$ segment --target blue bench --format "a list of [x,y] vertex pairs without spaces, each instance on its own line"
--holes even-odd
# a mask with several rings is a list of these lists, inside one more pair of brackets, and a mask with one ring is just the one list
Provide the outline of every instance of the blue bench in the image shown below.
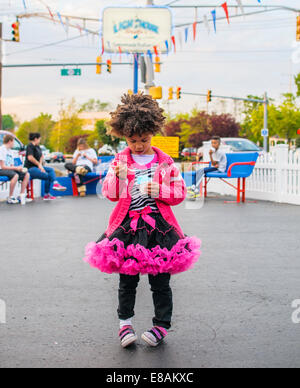
[[[246,196],[246,179],[251,176],[258,158],[259,154],[256,152],[249,152],[244,153],[234,153],[226,154],[227,158],[227,170],[223,173],[216,171],[207,173],[204,180],[204,196],[207,197],[207,187],[210,179],[216,178],[220,179],[225,183],[234,188],[237,192],[237,203],[245,202]],[[183,176],[188,187],[196,183],[196,172],[184,172]],[[224,179],[237,179],[237,186],[235,186]]]
[[[206,174],[205,179],[204,189],[205,197],[207,197],[207,187],[210,179],[214,178],[218,178],[235,189],[237,192],[237,203],[241,203],[241,194],[242,196],[242,202],[245,202],[246,196],[246,179],[251,176],[255,167],[259,154],[256,152],[244,153],[234,153],[226,154],[227,160],[227,170],[223,173],[217,171],[215,172],[211,172]],[[225,179],[237,179],[237,187],[226,181]]]

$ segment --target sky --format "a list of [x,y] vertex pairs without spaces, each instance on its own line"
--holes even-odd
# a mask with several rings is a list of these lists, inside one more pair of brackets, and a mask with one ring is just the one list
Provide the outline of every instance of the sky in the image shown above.
[[[244,17],[232,18],[229,26],[226,20],[217,22],[217,33],[214,32],[212,23],[209,34],[202,23],[198,28],[197,38],[195,42],[190,38],[188,43],[179,48],[177,38],[177,52],[162,56],[163,65],[161,73],[156,75],[156,85],[163,87],[165,99],[169,87],[181,86],[183,92],[196,93],[206,93],[209,88],[215,95],[245,97],[250,94],[261,96],[266,90],[269,96],[280,102],[282,94],[290,91],[295,92],[292,76],[300,72],[300,43],[296,43],[296,13],[279,11]],[[104,70],[102,75],[96,75],[95,67],[83,67],[81,77],[61,77],[59,68],[3,69],[3,113],[16,115],[20,121],[29,120],[37,116],[42,112],[51,114],[57,119],[61,103],[66,104],[74,97],[78,103],[83,103],[92,98],[117,105],[121,95],[133,86],[133,68],[129,65],[113,67],[110,75]],[[70,28],[67,34],[63,26],[41,18],[21,18],[21,43],[3,42],[3,64],[86,62],[94,62],[100,51],[100,42],[97,36],[80,36],[79,30]],[[3,39],[11,39],[11,23],[15,20],[15,16],[22,13],[47,12],[45,5],[49,6],[52,12],[74,16],[101,18],[103,9],[108,6],[146,6],[146,0],[25,0],[26,10],[24,10],[23,0],[0,0],[0,20],[3,24]],[[185,96],[179,101],[173,100],[168,106],[164,100],[163,105],[172,113],[189,111],[196,106],[200,109],[206,109],[206,101],[204,97]],[[198,19],[202,21],[204,13],[209,16],[215,5],[219,6],[224,0],[182,0],[175,3],[179,5],[209,4],[211,8],[198,10]],[[173,25],[188,22],[192,23],[195,19],[195,9],[173,9]],[[222,103],[215,99],[210,109],[225,112],[233,112],[232,102]],[[295,7],[297,0],[262,0],[261,9],[265,5],[283,5]],[[100,22],[89,22],[85,27],[95,31],[100,30]],[[155,5],[167,5],[171,0],[154,0]],[[257,0],[242,0],[244,5],[258,5]],[[119,61],[119,55],[112,55],[113,61]],[[218,7],[217,14],[223,16],[222,9]],[[127,62],[132,58],[124,56],[122,61]],[[228,0],[228,4],[236,4],[236,0]],[[110,59],[111,55],[104,55],[103,60]],[[64,41],[60,44],[48,45],[60,41]],[[235,11],[231,10],[229,15],[235,15]],[[178,29],[173,33],[178,37]]]

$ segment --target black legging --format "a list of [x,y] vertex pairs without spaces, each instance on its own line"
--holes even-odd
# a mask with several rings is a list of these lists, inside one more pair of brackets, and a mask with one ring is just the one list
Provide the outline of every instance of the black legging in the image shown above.
[[[171,321],[173,309],[173,304],[172,291],[170,287],[170,274],[166,273],[163,273],[156,276],[149,275],[149,281],[153,295],[153,299],[155,314],[153,321],[153,326],[160,326],[168,330],[171,326]],[[122,320],[126,320],[134,316],[134,310],[136,295],[136,290],[140,279],[140,275],[133,276],[120,274],[119,297],[118,317]]]
[[[84,176],[77,174],[76,173],[76,168],[79,166],[77,166],[72,163],[66,163],[65,166],[66,169],[71,172],[74,173],[77,186],[81,186],[84,185]],[[88,173],[92,171],[91,170],[89,166],[84,165],[79,167],[84,167],[87,171]]]

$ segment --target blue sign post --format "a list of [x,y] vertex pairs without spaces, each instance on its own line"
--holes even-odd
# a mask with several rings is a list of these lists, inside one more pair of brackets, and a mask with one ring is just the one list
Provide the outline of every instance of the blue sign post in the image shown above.
[[134,54],[134,85],[133,92],[135,95],[138,94],[138,80],[139,62],[139,54]]

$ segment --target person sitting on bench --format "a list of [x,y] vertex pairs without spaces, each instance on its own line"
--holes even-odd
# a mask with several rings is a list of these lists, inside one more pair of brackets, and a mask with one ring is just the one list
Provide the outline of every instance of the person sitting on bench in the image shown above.
[[97,155],[95,150],[89,147],[87,143],[85,138],[78,139],[77,148],[74,154],[72,163],[66,163],[65,166],[66,169],[74,174],[75,179],[80,197],[86,197],[86,186],[84,183],[84,176],[88,173],[92,172],[94,166],[98,165],[98,160]]
[[[31,202],[31,200],[26,198],[26,190],[30,177],[30,176],[26,168],[24,168],[21,166],[14,166],[14,156],[12,150],[14,143],[14,137],[8,134],[4,137],[3,144],[0,148],[0,176],[4,176],[8,178],[10,182],[9,196],[7,199],[7,204],[17,204],[21,203],[23,206],[27,202]],[[18,181],[22,182],[21,187],[21,192],[19,197],[17,198],[14,197],[14,192],[16,185]]]
[[66,191],[66,187],[62,186],[57,182],[56,177],[55,171],[53,168],[44,166],[44,158],[41,147],[40,148],[41,137],[40,133],[29,133],[29,139],[30,143],[28,145],[26,151],[25,166],[28,170],[32,180],[36,179],[45,181],[45,194],[43,200],[46,201],[51,201],[57,198],[53,196],[50,193],[51,188],[56,191]]

